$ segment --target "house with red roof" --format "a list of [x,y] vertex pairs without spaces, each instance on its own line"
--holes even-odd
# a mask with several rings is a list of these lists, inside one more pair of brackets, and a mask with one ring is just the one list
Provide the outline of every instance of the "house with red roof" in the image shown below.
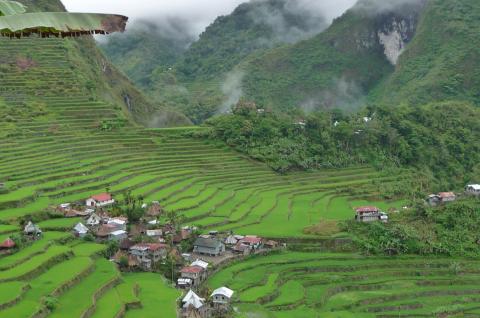
[[249,235],[247,235],[238,241],[234,248],[234,252],[242,254],[247,255],[251,252],[255,251],[262,248],[263,246],[263,239],[260,237]]
[[101,193],[103,194],[99,194],[92,196],[86,200],[86,206],[89,207],[102,207],[114,204],[115,202],[111,194],[107,193]]
[[180,272],[182,280],[183,279],[190,279],[192,282],[191,286],[198,286],[202,281],[206,279],[206,271],[203,267],[195,265],[193,266],[189,266],[182,268]]
[[149,271],[151,269],[152,265],[166,258],[168,253],[167,248],[168,250],[168,245],[160,243],[141,243],[133,245],[129,249],[129,254],[135,257],[141,266]]
[[356,212],[355,219],[359,222],[373,222],[377,221],[388,222],[388,215],[380,210],[380,209],[374,206],[363,206],[365,207],[360,207],[355,209],[355,214]]
[[426,200],[429,205],[434,207],[441,204],[445,204],[456,200],[456,196],[455,193],[451,192],[441,192],[437,194],[430,194]]
[[5,239],[0,245],[0,249],[4,250],[8,250],[14,248],[16,245],[14,241],[9,237],[10,238]]

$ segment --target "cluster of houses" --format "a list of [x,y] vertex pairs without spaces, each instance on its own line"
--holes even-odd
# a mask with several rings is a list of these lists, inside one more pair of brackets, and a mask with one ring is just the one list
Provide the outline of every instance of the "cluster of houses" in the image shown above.
[[[439,192],[441,193],[433,194],[429,195],[426,200],[427,204],[433,207],[450,203],[456,201],[459,196],[453,192]],[[480,197],[480,184],[470,184],[465,187],[464,195],[471,196]]]
[[[35,224],[33,222],[29,221],[25,226],[23,232],[25,237],[33,241],[38,239],[42,236],[42,232],[40,228]],[[9,237],[7,237],[4,241],[0,243],[0,254],[7,254],[11,252],[16,246],[16,243]]]
[[[83,237],[90,233],[95,236],[98,240],[106,240],[121,241],[127,238],[129,234],[127,230],[128,218],[124,217],[111,217],[105,209],[116,202],[110,193],[102,193],[91,197],[86,200],[84,206],[80,208],[74,207],[69,203],[61,204],[56,208],[56,212],[61,213],[65,218],[82,217],[86,220],[83,222],[79,222],[73,229],[74,234],[79,237]],[[161,213],[161,208],[159,202],[153,202],[150,206],[145,205],[146,213],[146,217],[151,217],[149,225],[156,225],[156,217]],[[159,236],[163,233],[160,229],[149,229],[147,235],[154,237]],[[146,231],[146,228],[141,234]]]
[[[382,222],[387,223],[389,219],[388,214],[382,211],[378,207],[372,206],[366,206],[362,207],[355,208],[355,220],[359,222],[374,222],[378,221]],[[439,192],[441,193],[432,194],[427,197],[425,201],[429,205],[433,207],[444,205],[457,200],[458,195],[453,192]],[[480,197],[480,184],[470,184],[465,187],[465,195],[470,196]]]
[[[227,252],[229,258],[248,255],[266,249],[272,249],[280,246],[277,242],[270,240],[266,240],[260,237],[251,235],[245,236],[231,234],[231,235],[221,238],[217,232],[213,231],[206,235],[201,235],[194,241],[193,254],[213,258],[224,256]],[[184,267],[180,270],[180,277],[177,281],[177,288],[186,289],[199,286],[208,276],[208,268],[209,264],[203,260],[199,259]]]
[[231,301],[234,294],[234,291],[226,287],[220,287],[212,292],[210,296],[210,302],[199,296],[192,290],[187,293],[182,300],[181,305],[181,318],[204,318],[214,316],[220,316],[230,310],[231,306]]

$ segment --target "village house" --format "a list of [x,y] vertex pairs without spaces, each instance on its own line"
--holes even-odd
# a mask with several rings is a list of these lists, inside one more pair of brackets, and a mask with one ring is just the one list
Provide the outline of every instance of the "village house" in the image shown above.
[[207,255],[212,256],[217,256],[222,255],[225,251],[225,245],[221,242],[218,240],[214,238],[206,238],[198,237],[194,243],[194,248],[193,252],[195,253]]
[[190,288],[192,287],[193,283],[192,279],[186,278],[178,278],[177,281],[177,288],[184,289]]
[[277,248],[279,245],[280,244],[276,241],[272,240],[268,240],[264,243],[264,247],[271,249]]
[[231,300],[234,293],[234,291],[226,287],[223,287],[216,289],[211,295],[213,306],[214,308],[219,309],[228,310],[230,306]]
[[62,210],[59,212],[64,214],[62,215],[66,218],[83,217],[85,217],[91,214],[87,210],[83,211],[75,209],[70,207],[70,208]]
[[440,204],[444,204],[455,201],[456,199],[456,195],[452,192],[441,192],[437,194],[430,194],[426,200],[429,205],[434,207],[440,205]]
[[206,277],[206,270],[203,268],[199,266],[189,266],[182,268],[180,272],[181,278],[186,279],[191,279],[192,283],[191,285],[194,286],[198,286]]
[[181,317],[184,318],[207,318],[208,308],[205,303],[205,299],[200,297],[191,290],[187,294],[182,300],[182,304]]
[[96,214],[94,213],[92,213],[87,220],[86,223],[89,226],[97,226],[101,224],[102,222],[102,218]]
[[157,201],[153,201],[151,205],[147,207],[146,216],[153,217],[158,217],[162,212],[162,208],[159,202]]
[[356,215],[355,214],[355,219],[359,222],[373,222],[377,221],[388,222],[388,215],[380,210],[379,208],[372,206],[367,206],[363,207],[360,207],[355,209]]
[[109,224],[102,224],[102,225],[98,227],[97,231],[95,232],[95,236],[99,239],[104,240],[109,239],[110,234],[115,231],[117,230],[115,225]]
[[76,224],[73,230],[75,235],[76,236],[82,238],[89,232],[89,229],[82,223],[80,222]]
[[146,230],[146,236],[149,237],[156,239],[161,238],[163,234],[163,233],[162,229],[155,229],[153,230]]
[[124,230],[116,230],[108,234],[108,240],[113,241],[120,241],[128,237],[128,233]]
[[0,245],[0,250],[5,251],[6,251],[10,250],[16,246],[15,242],[9,237],[3,241]]
[[238,243],[234,246],[233,251],[236,253],[245,255],[245,256],[262,248],[263,246],[263,239],[259,237],[255,236],[246,236],[236,242]]
[[241,244],[249,246],[252,250],[257,250],[263,247],[263,239],[259,237],[255,236],[246,236],[238,242],[242,243]]
[[480,196],[480,184],[470,184],[472,185],[467,185],[465,189],[466,194],[470,195],[479,196]]
[[233,252],[237,254],[240,254],[244,256],[247,256],[252,252],[251,248],[247,245],[241,244],[241,242],[238,242],[233,248]]
[[25,227],[24,228],[24,234],[34,238],[37,238],[41,236],[42,234],[42,232],[40,228],[36,225],[30,221],[29,221]]
[[102,207],[114,204],[115,200],[113,199],[111,194],[107,193],[103,193],[101,194],[95,195],[86,200],[86,206],[89,207]]
[[455,193],[451,192],[441,192],[438,194],[440,198],[442,203],[446,203],[455,201],[456,200],[456,196]]
[[241,235],[236,235],[232,234],[225,238],[224,244],[230,247],[234,247],[239,241],[245,238],[245,236]]
[[198,266],[202,268],[206,271],[207,271],[209,265],[208,262],[203,261],[203,260],[198,259],[196,260],[189,265],[192,266]]
[[128,238],[124,238],[126,239],[121,240],[119,244],[119,249],[123,251],[129,251],[132,246],[136,244],[131,240]]
[[189,239],[191,235],[191,233],[190,231],[185,229],[182,229],[176,233],[173,237],[172,240],[174,244],[179,244],[183,241]]
[[116,217],[114,218],[110,218],[107,222],[107,224],[115,226],[117,230],[126,230],[127,220],[129,219],[121,217]]
[[131,246],[129,249],[129,253],[137,258],[139,265],[148,270],[151,270],[152,265],[166,258],[167,256],[167,245],[158,243],[142,243]]

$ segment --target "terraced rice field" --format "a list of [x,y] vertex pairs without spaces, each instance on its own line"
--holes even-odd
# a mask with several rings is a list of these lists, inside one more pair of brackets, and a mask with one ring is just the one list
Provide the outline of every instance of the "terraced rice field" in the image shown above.
[[[186,217],[186,223],[200,225],[204,231],[212,229],[273,237],[311,237],[303,230],[324,220],[337,221],[353,217],[352,208],[360,202],[377,204],[385,208],[402,206],[403,202],[372,202],[380,185],[397,182],[400,176],[385,175],[369,167],[354,167],[348,169],[278,175],[260,163],[251,161],[226,147],[189,137],[187,133],[193,129],[145,129],[128,122],[123,128],[106,131],[100,129],[102,121],[128,119],[127,110],[100,99],[85,86],[87,76],[76,71],[75,58],[69,55],[70,40],[33,38],[17,40],[0,40],[0,115],[6,109],[0,120],[0,182],[5,182],[7,191],[0,193],[0,240],[20,230],[17,219],[40,213],[52,205],[83,200],[92,195],[109,189],[117,198],[126,190],[145,197],[147,201],[159,200],[166,210],[178,212]],[[121,276],[113,264],[98,256],[105,246],[79,242],[61,243],[70,236],[66,230],[79,220],[47,220],[39,225],[46,231],[42,239],[12,255],[0,257],[0,316],[16,318],[47,314],[47,304],[53,304],[51,317],[113,317],[124,314],[129,317],[173,317],[176,298],[180,295],[164,283],[160,276],[151,274]],[[309,289],[302,280],[291,279],[279,285],[279,278],[286,279],[281,264],[267,276],[263,272],[245,278],[244,286],[231,286],[241,291],[242,307],[274,313],[279,317],[290,317],[289,313],[317,313],[324,309],[309,291],[320,292],[315,284]],[[277,285],[280,294],[265,305],[250,304],[262,295],[269,295]],[[21,69],[15,64],[19,57],[28,57],[34,62],[31,68]],[[284,294],[290,290],[297,291],[294,302]],[[289,309],[279,316],[277,308]],[[312,273],[314,281],[325,279]],[[362,306],[356,306],[355,312],[362,312]],[[258,285],[265,279],[265,286]],[[318,265],[312,260],[312,268]]]
[[324,317],[347,318],[351,317],[368,318],[421,317],[479,317],[480,307],[480,290],[478,286],[480,270],[480,261],[436,258],[428,259],[416,257],[392,258],[367,258],[349,254],[283,252],[265,257],[257,257],[227,267],[209,279],[208,284],[212,288],[225,285],[237,291],[235,302],[236,317],[279,318],[290,317],[301,318]]
[[[107,247],[101,244],[72,241],[73,237],[69,233],[59,232],[46,232],[42,238],[15,254],[0,257],[0,316],[13,318],[39,316],[47,314],[52,317],[116,317],[127,312],[127,316],[154,317],[153,313],[164,312],[166,317],[175,317],[175,305],[180,293],[168,286],[159,274],[139,274],[122,277],[115,264],[98,255]],[[55,303],[54,308],[46,308],[49,301]]]
[[[263,165],[246,159],[225,147],[212,145],[205,141],[183,136],[189,129],[146,130],[129,124],[124,128],[110,132],[101,131],[98,126],[103,120],[122,119],[126,116],[121,108],[99,100],[81,85],[82,75],[75,72],[73,64],[67,53],[68,40],[48,39],[11,40],[0,41],[0,61],[13,61],[32,45],[36,48],[31,56],[36,66],[26,70],[12,69],[0,78],[0,95],[8,107],[19,109],[9,116],[9,123],[0,126],[0,149],[0,180],[6,181],[9,192],[0,195],[0,221],[8,222],[17,218],[40,212],[49,206],[65,202],[79,201],[108,188],[116,195],[128,190],[149,200],[159,200],[167,210],[177,211],[185,216],[188,223],[199,225],[206,229],[233,230],[239,233],[253,233],[271,237],[302,236],[304,228],[325,219],[332,220],[349,219],[358,199],[368,198],[363,203],[370,203],[368,197],[375,194],[379,183],[395,182],[399,177],[383,175],[369,167],[364,167],[280,176]],[[69,221],[46,221],[47,228],[55,229],[70,226]],[[38,115],[20,111],[31,103],[41,105]],[[399,206],[402,202],[372,202],[384,207]],[[48,74],[43,82],[37,79]]]

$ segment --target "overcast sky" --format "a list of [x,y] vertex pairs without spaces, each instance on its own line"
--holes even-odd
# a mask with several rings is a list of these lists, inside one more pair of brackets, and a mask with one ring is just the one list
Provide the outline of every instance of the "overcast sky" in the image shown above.
[[[134,22],[135,20],[144,19],[154,22],[170,17],[179,17],[190,23],[189,28],[198,35],[218,16],[231,13],[235,7],[247,0],[62,0],[67,9],[72,12],[89,12],[112,13],[122,14],[130,17],[130,21]],[[325,17],[331,19],[337,17],[354,4],[357,0],[297,0],[303,2],[314,10],[321,10],[325,12]]]

